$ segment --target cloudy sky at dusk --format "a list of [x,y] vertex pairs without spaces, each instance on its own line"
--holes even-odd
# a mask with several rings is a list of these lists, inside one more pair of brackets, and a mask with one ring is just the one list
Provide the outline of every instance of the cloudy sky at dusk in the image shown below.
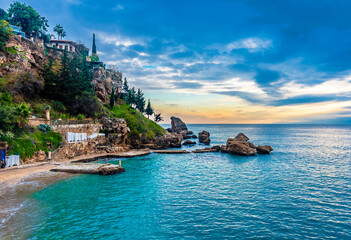
[[[70,0],[29,0],[24,2],[32,6],[43,16],[49,20],[50,31],[55,24],[61,24],[67,32],[67,39],[84,42],[90,49],[92,33],[96,33],[98,53],[101,60],[117,66],[132,86],[143,89],[147,98],[150,98],[157,112],[161,112],[167,121],[172,114],[178,116],[189,123],[351,123],[351,1],[332,0],[304,1],[294,0],[289,1],[274,0],[266,1],[258,0],[176,1],[154,0],[142,1],[138,0],[114,1]],[[0,0],[0,7],[5,9],[9,8],[9,1]]]

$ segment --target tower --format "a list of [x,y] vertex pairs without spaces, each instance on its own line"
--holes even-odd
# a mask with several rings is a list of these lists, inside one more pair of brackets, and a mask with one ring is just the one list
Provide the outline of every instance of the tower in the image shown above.
[[92,51],[92,55],[96,55],[97,54],[96,50],[95,37],[95,32],[93,35],[93,42]]

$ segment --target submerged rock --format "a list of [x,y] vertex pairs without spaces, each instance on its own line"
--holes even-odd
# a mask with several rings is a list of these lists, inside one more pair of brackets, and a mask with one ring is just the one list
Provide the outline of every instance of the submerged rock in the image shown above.
[[198,134],[199,142],[205,144],[205,145],[209,145],[211,141],[209,137],[210,137],[210,133],[206,131],[203,131]]
[[210,148],[211,147],[209,147],[202,149],[197,149],[194,151],[191,152],[195,153],[201,153],[214,152],[218,152],[220,151],[220,147],[221,146],[217,145]]
[[184,154],[191,153],[191,152],[184,150],[153,150],[154,153],[167,154]]
[[194,141],[187,140],[183,142],[182,145],[194,145],[197,143]]
[[76,163],[74,164],[63,164],[59,165],[51,170],[51,171],[60,172],[75,173],[88,174],[93,174],[108,175],[120,173],[125,171],[125,169],[118,165],[110,164],[100,164],[80,163]]
[[272,147],[268,145],[265,145],[263,146],[260,145],[256,147],[257,152],[260,154],[269,154],[272,150],[273,152],[273,148]]

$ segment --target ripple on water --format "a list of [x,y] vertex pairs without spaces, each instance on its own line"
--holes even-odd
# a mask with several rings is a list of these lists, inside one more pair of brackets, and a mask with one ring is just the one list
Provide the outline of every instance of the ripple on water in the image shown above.
[[[72,238],[99,239],[229,239],[351,239],[351,177],[350,173],[351,133],[351,126],[271,125],[225,125],[217,126],[191,125],[190,129],[197,133],[205,129],[211,131],[212,144],[223,144],[226,138],[235,136],[238,132],[245,132],[256,144],[271,144],[274,149],[273,154],[253,157],[244,157],[215,153],[203,154],[169,155],[154,154],[144,157],[123,160],[123,165],[127,171],[121,174],[112,176],[81,176],[63,181],[30,195],[21,216],[24,220],[17,222],[16,235],[12,239]],[[195,147],[182,147],[187,150]]]

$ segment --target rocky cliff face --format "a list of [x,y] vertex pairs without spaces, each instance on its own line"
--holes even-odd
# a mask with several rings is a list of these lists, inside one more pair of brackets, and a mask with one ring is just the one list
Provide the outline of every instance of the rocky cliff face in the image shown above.
[[[12,36],[6,43],[4,50],[0,51],[0,77],[6,76],[11,73],[18,73],[31,71],[37,73],[42,69],[43,65],[47,63],[49,59],[60,60],[63,53],[62,51],[49,48],[45,48],[41,42],[37,42],[18,36]],[[109,97],[112,91],[112,86],[122,86],[122,73],[114,69],[106,69],[103,67],[94,67],[91,71],[93,77],[92,82],[96,95],[101,101],[106,103],[109,101]],[[68,56],[71,57],[75,54],[68,52]]]
[[42,68],[43,64],[47,61],[48,57],[45,52],[44,48],[40,46],[40,44],[34,42],[28,39],[18,36],[12,36],[6,43],[4,50],[0,52],[0,77],[8,75],[9,73],[16,72],[33,70],[36,72]]
[[[116,70],[106,69],[102,67],[97,67],[92,70],[93,79],[92,82],[96,95],[102,102],[108,103],[109,101],[109,97],[112,92],[112,86],[122,86],[122,73]],[[120,87],[118,90],[121,91]]]

